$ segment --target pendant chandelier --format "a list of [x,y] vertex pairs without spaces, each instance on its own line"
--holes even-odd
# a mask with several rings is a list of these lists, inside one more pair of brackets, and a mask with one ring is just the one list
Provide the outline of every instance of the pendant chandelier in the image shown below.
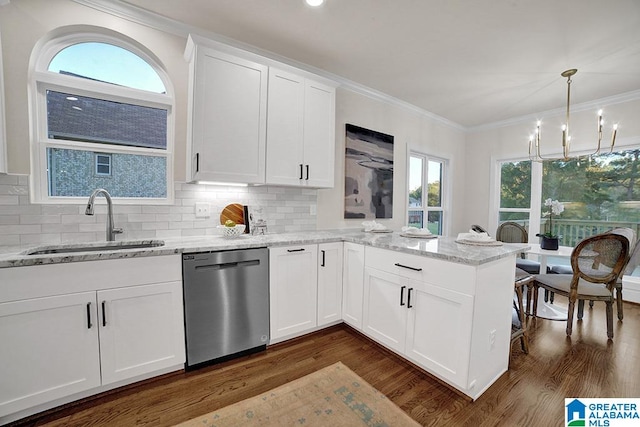
[[[541,136],[541,121],[537,121],[536,128],[533,135],[529,136],[529,159],[532,161],[541,162],[547,160],[560,160],[567,161],[576,158],[589,157],[595,155],[601,154],[601,143],[603,135],[603,110],[598,110],[597,135],[597,148],[592,152],[575,156],[571,156],[570,149],[571,144],[570,123],[570,101],[571,77],[577,73],[577,69],[570,69],[561,73],[561,76],[567,78],[567,95],[566,120],[562,127],[562,157],[544,157],[540,154]],[[616,122],[612,128],[611,141],[608,153],[612,152],[614,147],[618,126]]]

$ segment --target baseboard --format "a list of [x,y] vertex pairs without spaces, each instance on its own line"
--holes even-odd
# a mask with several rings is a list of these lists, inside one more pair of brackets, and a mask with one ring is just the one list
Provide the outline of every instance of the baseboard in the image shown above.
[[623,300],[626,301],[635,303],[640,305],[640,277],[634,276],[625,276],[623,279]]

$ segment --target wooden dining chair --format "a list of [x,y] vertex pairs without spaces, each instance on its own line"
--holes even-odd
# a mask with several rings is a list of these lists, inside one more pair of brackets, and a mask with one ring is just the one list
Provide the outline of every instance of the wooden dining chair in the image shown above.
[[[615,287],[615,295],[617,311],[617,316],[619,320],[623,320],[624,315],[623,310],[622,280],[624,275],[631,275],[640,263],[640,240],[637,240],[635,230],[625,227],[611,229],[608,233],[618,234],[626,237],[629,241],[630,255],[627,261],[623,272],[617,279]],[[550,267],[550,272],[556,274],[573,274],[571,266],[559,265]],[[579,300],[578,305],[578,320],[582,319],[584,308],[584,300]],[[588,306],[593,307],[593,301],[590,301]]]
[[536,275],[533,284],[534,291],[533,300],[533,315],[537,316],[537,301],[539,287],[569,298],[567,318],[566,334],[571,337],[575,304],[579,300],[605,301],[606,307],[607,335],[609,339],[613,338],[613,307],[615,283],[626,265],[629,249],[629,240],[622,235],[610,233],[604,233],[581,240],[572,252],[571,263],[573,274],[544,274]]
[[[496,231],[496,240],[507,243],[528,243],[528,233],[525,227],[517,223],[508,221],[500,224]],[[540,263],[526,258],[526,254],[522,253],[520,258],[517,258],[516,263],[517,267],[531,274],[540,274]]]

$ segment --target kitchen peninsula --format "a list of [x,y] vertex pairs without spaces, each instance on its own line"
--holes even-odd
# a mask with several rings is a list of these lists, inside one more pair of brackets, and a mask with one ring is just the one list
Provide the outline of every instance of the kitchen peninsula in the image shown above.
[[[4,383],[0,405],[0,424],[84,397],[184,367],[184,333],[182,326],[181,254],[263,247],[270,249],[271,295],[289,295],[287,278],[272,274],[278,271],[276,263],[288,262],[275,254],[294,257],[306,254],[306,259],[316,263],[317,276],[311,277],[307,269],[305,281],[296,281],[295,286],[310,286],[314,299],[312,309],[299,311],[309,319],[299,319],[297,311],[278,317],[282,310],[292,310],[288,301],[271,304],[271,344],[344,322],[473,399],[478,398],[508,367],[515,256],[529,247],[523,244],[484,247],[460,244],[448,237],[425,239],[401,237],[398,233],[365,233],[359,230],[330,230],[255,236],[246,235],[231,239],[215,236],[166,239],[162,245],[142,248],[61,253],[47,253],[51,247],[38,247],[38,255],[26,255],[25,248],[0,254],[0,320],[0,337],[12,351],[1,357],[8,361],[0,371],[1,376],[13,379]],[[84,320],[77,322],[78,338],[68,338],[66,345],[53,345],[60,339],[52,336],[48,345],[38,330],[24,328],[21,319],[37,320],[43,326],[42,314],[67,305]],[[133,323],[146,344],[130,348],[131,338],[121,334],[131,331],[113,331],[116,306]],[[49,349],[45,360],[32,360],[19,353],[42,347],[43,343]],[[68,347],[82,344],[95,349],[94,358],[87,362],[89,351],[72,351]],[[142,306],[130,307],[117,301],[139,301]],[[80,355],[79,360],[68,363],[70,353]],[[291,328],[281,319],[289,319],[298,326]],[[31,346],[25,335],[36,335]],[[95,374],[78,374],[80,367]],[[63,367],[58,366],[58,360],[67,361]],[[304,258],[290,258],[294,264]],[[40,314],[29,317],[35,310]]]

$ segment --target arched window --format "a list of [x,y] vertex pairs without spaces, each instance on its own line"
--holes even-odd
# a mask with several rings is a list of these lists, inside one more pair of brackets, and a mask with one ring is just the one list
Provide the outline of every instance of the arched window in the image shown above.
[[34,51],[32,120],[34,127],[32,146],[32,171],[33,201],[45,203],[76,202],[89,196],[95,188],[105,188],[117,203],[168,203],[173,199],[172,182],[172,122],[173,98],[169,80],[157,60],[139,44],[116,33],[101,30],[95,33],[85,32],[72,32],[53,38]]

